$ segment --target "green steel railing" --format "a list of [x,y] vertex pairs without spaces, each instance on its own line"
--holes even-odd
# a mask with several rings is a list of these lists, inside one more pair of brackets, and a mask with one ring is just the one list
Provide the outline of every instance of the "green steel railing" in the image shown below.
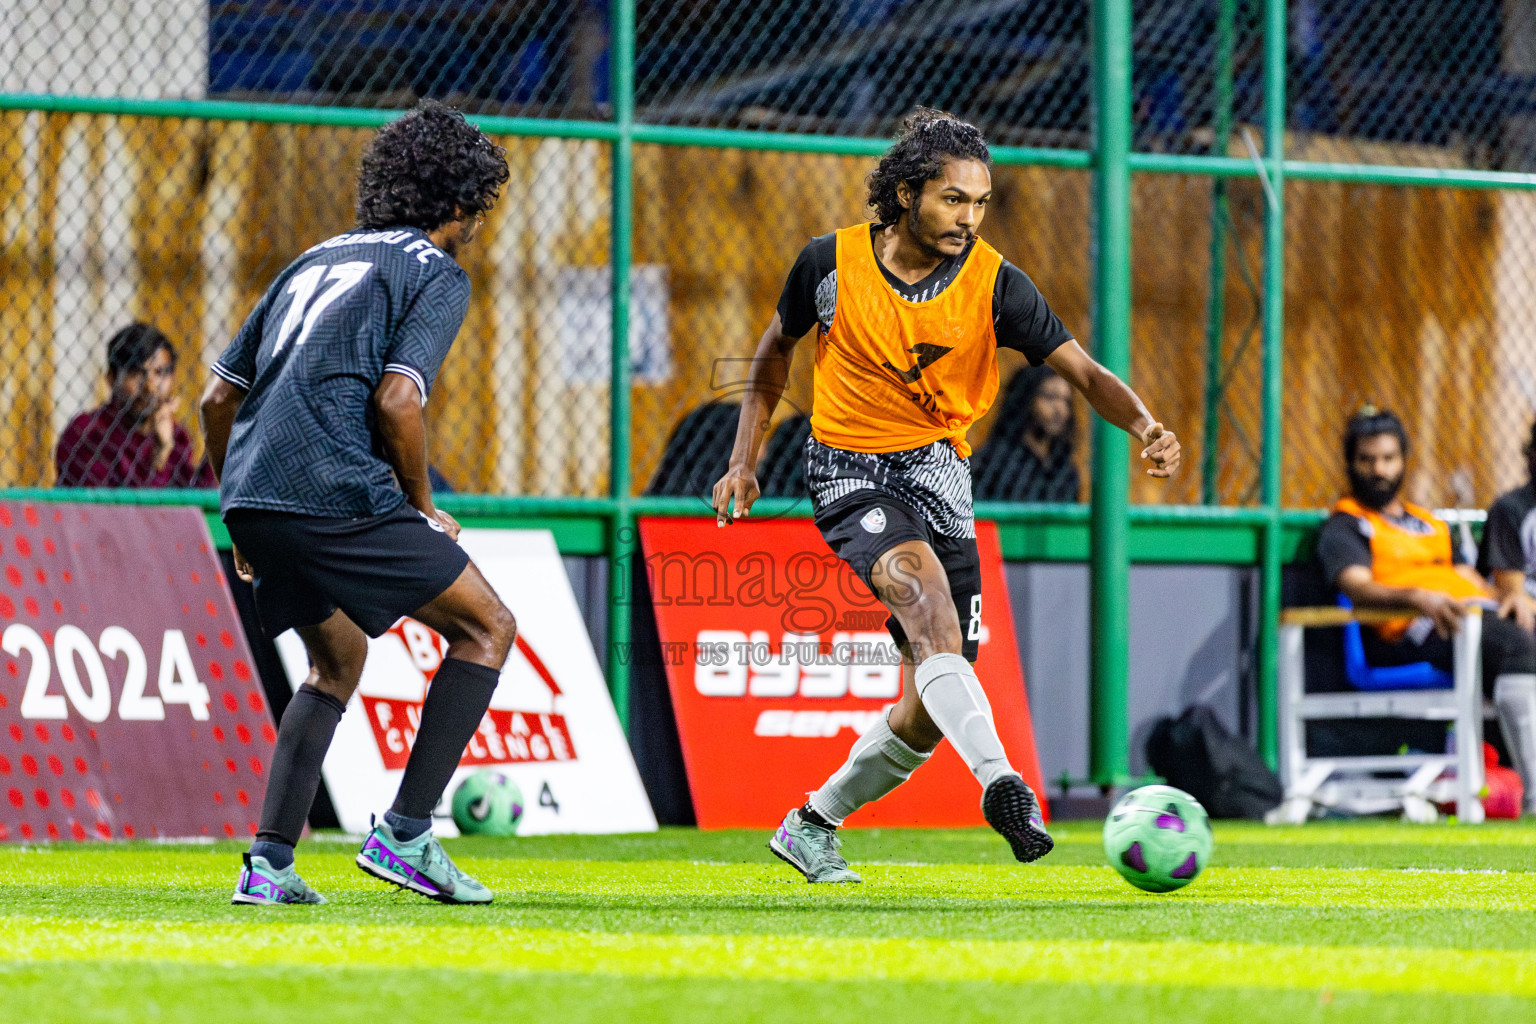
[[[1215,505],[1218,499],[1220,418],[1225,382],[1222,363],[1225,313],[1226,265],[1230,216],[1227,178],[1214,178],[1212,184],[1207,312],[1205,403],[1201,469],[1201,502]],[[1216,154],[1227,155],[1232,132],[1234,89],[1234,52],[1237,0],[1221,0],[1217,21],[1215,82],[1213,91],[1214,115],[1212,151]]]
[[[1137,153],[1131,146],[1131,0],[1092,0],[1094,126],[1092,151],[1001,146],[992,150],[996,163],[1081,170],[1093,173],[1093,329],[1097,357],[1127,377],[1130,369],[1130,184],[1133,173],[1171,173],[1215,178],[1207,339],[1206,428],[1201,497],[1214,500],[1221,391],[1221,329],[1228,229],[1225,178],[1261,178],[1265,185],[1261,331],[1263,350],[1261,506],[1253,507],[1134,508],[1128,504],[1128,438],[1099,422],[1095,429],[1093,506],[979,506],[977,513],[1049,546],[1063,529],[1075,553],[1090,529],[1093,576],[1092,770],[1096,781],[1109,786],[1128,779],[1127,678],[1128,566],[1133,557],[1156,556],[1159,539],[1192,529],[1231,539],[1219,561],[1251,549],[1262,574],[1259,666],[1260,750],[1273,762],[1275,751],[1275,682],[1281,562],[1319,515],[1281,510],[1281,416],[1284,310],[1284,180],[1289,179],[1389,186],[1536,189],[1536,175],[1488,171],[1285,160],[1286,0],[1264,0],[1265,153],[1259,161],[1229,156],[1236,0],[1220,0],[1216,32],[1216,139],[1211,155]],[[612,117],[607,121],[478,116],[471,118],[491,134],[582,139],[607,143],[612,153],[611,268],[612,274],[611,483],[604,498],[453,496],[441,504],[452,513],[484,522],[533,521],[572,530],[584,549],[610,555],[610,628],[614,651],[629,638],[630,575],[638,515],[707,515],[701,501],[633,496],[628,331],[634,197],[633,149],[638,144],[748,149],[871,157],[885,151],[884,139],[652,125],[636,121],[634,88],[635,0],[610,0]],[[401,111],[244,102],[122,99],[56,95],[0,94],[0,110],[241,121],[367,128],[385,124]],[[206,491],[117,492],[20,489],[2,493],[18,500],[77,500],[192,504],[214,515],[217,495]],[[610,683],[621,719],[628,720],[628,661],[609,654]],[[804,515],[803,505],[764,501],[764,513]]]
[[[125,99],[44,94],[0,93],[0,110],[235,121],[361,128],[379,127],[404,114],[403,110],[325,107],[296,104],[202,100]],[[629,130],[633,143],[854,156],[879,156],[891,144],[886,139],[644,124],[636,121]],[[1285,160],[1282,168],[1287,178],[1348,184],[1453,188],[1536,189],[1536,174],[1468,169]],[[515,117],[470,114],[468,119],[492,135],[531,136],[615,142],[621,134],[616,122]],[[1257,178],[1258,170],[1250,159],[1223,156],[1140,152],[1128,152],[1125,162],[1132,173],[1156,173],[1233,178]],[[1075,170],[1093,170],[1092,152],[1063,148],[999,146],[990,148],[995,163],[1010,166],[1039,166]]]
[[610,493],[613,504],[610,523],[609,621],[608,682],[621,724],[628,730],[630,659],[622,654],[631,641],[632,617],[628,610],[633,591],[627,582],[638,537],[631,508],[631,394],[628,350],[634,196],[633,187],[635,0],[612,0],[611,13],[612,34],[610,69],[616,135],[612,141],[611,284]]
[[[1130,378],[1131,257],[1129,156],[1131,145],[1131,0],[1099,0],[1093,10],[1094,179],[1092,236],[1096,254],[1093,269],[1091,324],[1096,358],[1107,368],[1126,380]],[[1129,779],[1128,673],[1129,669],[1128,438],[1124,432],[1095,416],[1093,424],[1091,627],[1092,633],[1090,702],[1091,712],[1090,773],[1101,784],[1120,785]]]
[[1285,0],[1266,0],[1264,46],[1266,175],[1267,179],[1264,230],[1263,321],[1263,431],[1261,481],[1262,503],[1269,514],[1262,559],[1258,663],[1258,739],[1260,752],[1272,768],[1278,767],[1278,620],[1281,609],[1281,559],[1280,552],[1283,449],[1282,426],[1283,391],[1284,265],[1284,138],[1286,119],[1287,10]]

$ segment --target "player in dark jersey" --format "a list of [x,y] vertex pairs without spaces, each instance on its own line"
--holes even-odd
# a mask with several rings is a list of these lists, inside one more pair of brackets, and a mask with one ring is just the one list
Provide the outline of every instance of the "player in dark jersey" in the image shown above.
[[[1498,497],[1488,511],[1479,553],[1478,570],[1493,582],[1500,618],[1513,619],[1527,634],[1536,629],[1536,425],[1534,423],[1524,451],[1528,478],[1525,484]],[[1493,695],[1506,748],[1525,786],[1523,812],[1528,815],[1536,814],[1536,675],[1505,673],[1496,679]]]
[[814,327],[817,335],[812,434],[805,453],[816,523],[830,547],[858,573],[892,613],[886,624],[903,656],[903,692],[899,703],[856,742],[846,764],[785,818],[769,847],[813,882],[858,882],[840,852],[836,831],[848,814],[896,789],[947,738],[983,786],[982,812],[1022,862],[1037,859],[1053,848],[1033,793],[1009,763],[992,718],[989,700],[973,669],[982,627],[980,576],[972,507],[967,430],[991,405],[998,387],[996,348],[1015,347],[1034,365],[1048,364],[1086,397],[1098,413],[1142,441],[1151,476],[1170,477],[1181,461],[1178,440],[1154,420],[1132,389],[1080,349],[1029,279],[976,235],[991,193],[990,155],[978,129],[939,111],[919,109],[869,178],[869,200],[879,219],[815,239],[800,253],[773,320],[758,345],[729,469],[714,488],[714,505],[721,527],[746,514],[760,494],[753,467],[769,419],[782,394],[797,341]]
[[458,524],[434,505],[428,477],[424,404],[467,310],[471,282],[453,257],[474,235],[508,177],[504,152],[453,109],[430,101],[380,131],[363,156],[358,185],[358,229],[312,246],[278,276],[218,361],[200,406],[207,449],[221,482],[221,511],[234,543],[237,571],[252,582],[263,629],[270,637],[294,627],[305,642],[312,670],[282,716],[256,841],[245,856],[233,902],[256,904],[325,902],[294,870],[294,850],[315,795],[326,750],[363,670],[368,636],[379,636],[404,614],[418,618],[448,639],[448,652],[426,696],[419,728],[395,802],[366,839],[356,861],[364,872],[448,904],[490,902],[491,891],[455,867],[431,834],[431,814],[487,708],[516,632],[512,616],[457,542]]

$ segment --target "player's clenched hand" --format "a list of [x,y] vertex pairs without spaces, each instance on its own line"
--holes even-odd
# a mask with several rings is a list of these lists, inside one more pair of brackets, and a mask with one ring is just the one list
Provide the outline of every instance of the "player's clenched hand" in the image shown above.
[[443,528],[450,540],[457,541],[461,530],[460,524],[450,515],[441,509],[437,509],[434,514],[436,520]]
[[1161,478],[1171,477],[1176,471],[1181,461],[1181,447],[1174,433],[1165,429],[1160,423],[1153,423],[1144,431],[1141,439],[1145,446],[1141,458],[1151,460],[1153,467],[1147,470],[1148,475]]
[[753,504],[761,494],[754,470],[744,467],[732,467],[715,485],[713,491],[713,506],[717,516],[717,526],[722,527],[732,523],[735,517],[747,517]]
[[240,579],[248,583],[254,581],[254,570],[248,561],[236,547],[232,547],[232,553],[236,574]]

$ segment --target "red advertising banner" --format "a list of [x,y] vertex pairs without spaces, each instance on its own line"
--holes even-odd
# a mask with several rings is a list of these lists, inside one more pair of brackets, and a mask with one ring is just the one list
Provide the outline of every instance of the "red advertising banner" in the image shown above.
[[181,508],[0,502],[0,789],[0,841],[169,837],[234,837],[254,834],[276,732],[201,511]]
[[[804,520],[744,521],[720,530],[713,519],[641,518],[640,533],[670,689],[697,819],[701,828],[772,827],[844,762],[853,741],[900,697],[901,673],[894,646],[883,626],[887,613],[864,584],[830,552],[813,523]],[[982,576],[981,640],[977,668],[1010,760],[1045,803],[995,523],[977,523]],[[983,825],[979,785],[949,745],[945,745],[898,790],[848,819],[854,827],[959,827]]]

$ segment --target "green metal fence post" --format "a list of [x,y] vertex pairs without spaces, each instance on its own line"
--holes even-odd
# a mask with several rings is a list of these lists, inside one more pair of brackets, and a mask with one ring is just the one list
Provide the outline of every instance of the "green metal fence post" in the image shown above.
[[[1209,290],[1207,309],[1207,350],[1202,458],[1202,504],[1216,504],[1218,499],[1220,412],[1225,383],[1222,367],[1225,306],[1226,264],[1229,217],[1228,182],[1224,177],[1212,178],[1212,191]],[[1221,0],[1217,23],[1212,156],[1227,157],[1232,127],[1233,89],[1233,57],[1237,0]]]
[[1281,598],[1281,517],[1283,456],[1282,443],[1284,292],[1284,136],[1286,121],[1287,12],[1285,0],[1266,0],[1265,49],[1266,169],[1269,183],[1264,224],[1263,363],[1263,391],[1262,500],[1269,514],[1262,556],[1258,678],[1259,750],[1272,767],[1276,766],[1278,749],[1277,726],[1278,623]]
[[[1094,279],[1092,324],[1096,359],[1126,379],[1130,369],[1130,193],[1129,158],[1131,131],[1131,0],[1095,0],[1093,5],[1094,111],[1093,265]],[[1128,556],[1129,444],[1124,432],[1098,418],[1094,426],[1092,502],[1092,596],[1091,775],[1102,785],[1114,785],[1128,779]]]
[[629,578],[638,537],[630,505],[631,479],[631,421],[629,339],[630,282],[632,259],[635,0],[610,0],[610,76],[613,113],[618,132],[611,145],[611,264],[612,270],[611,297],[610,493],[613,501],[610,541],[608,672],[610,692],[621,724],[628,731],[632,588]]

